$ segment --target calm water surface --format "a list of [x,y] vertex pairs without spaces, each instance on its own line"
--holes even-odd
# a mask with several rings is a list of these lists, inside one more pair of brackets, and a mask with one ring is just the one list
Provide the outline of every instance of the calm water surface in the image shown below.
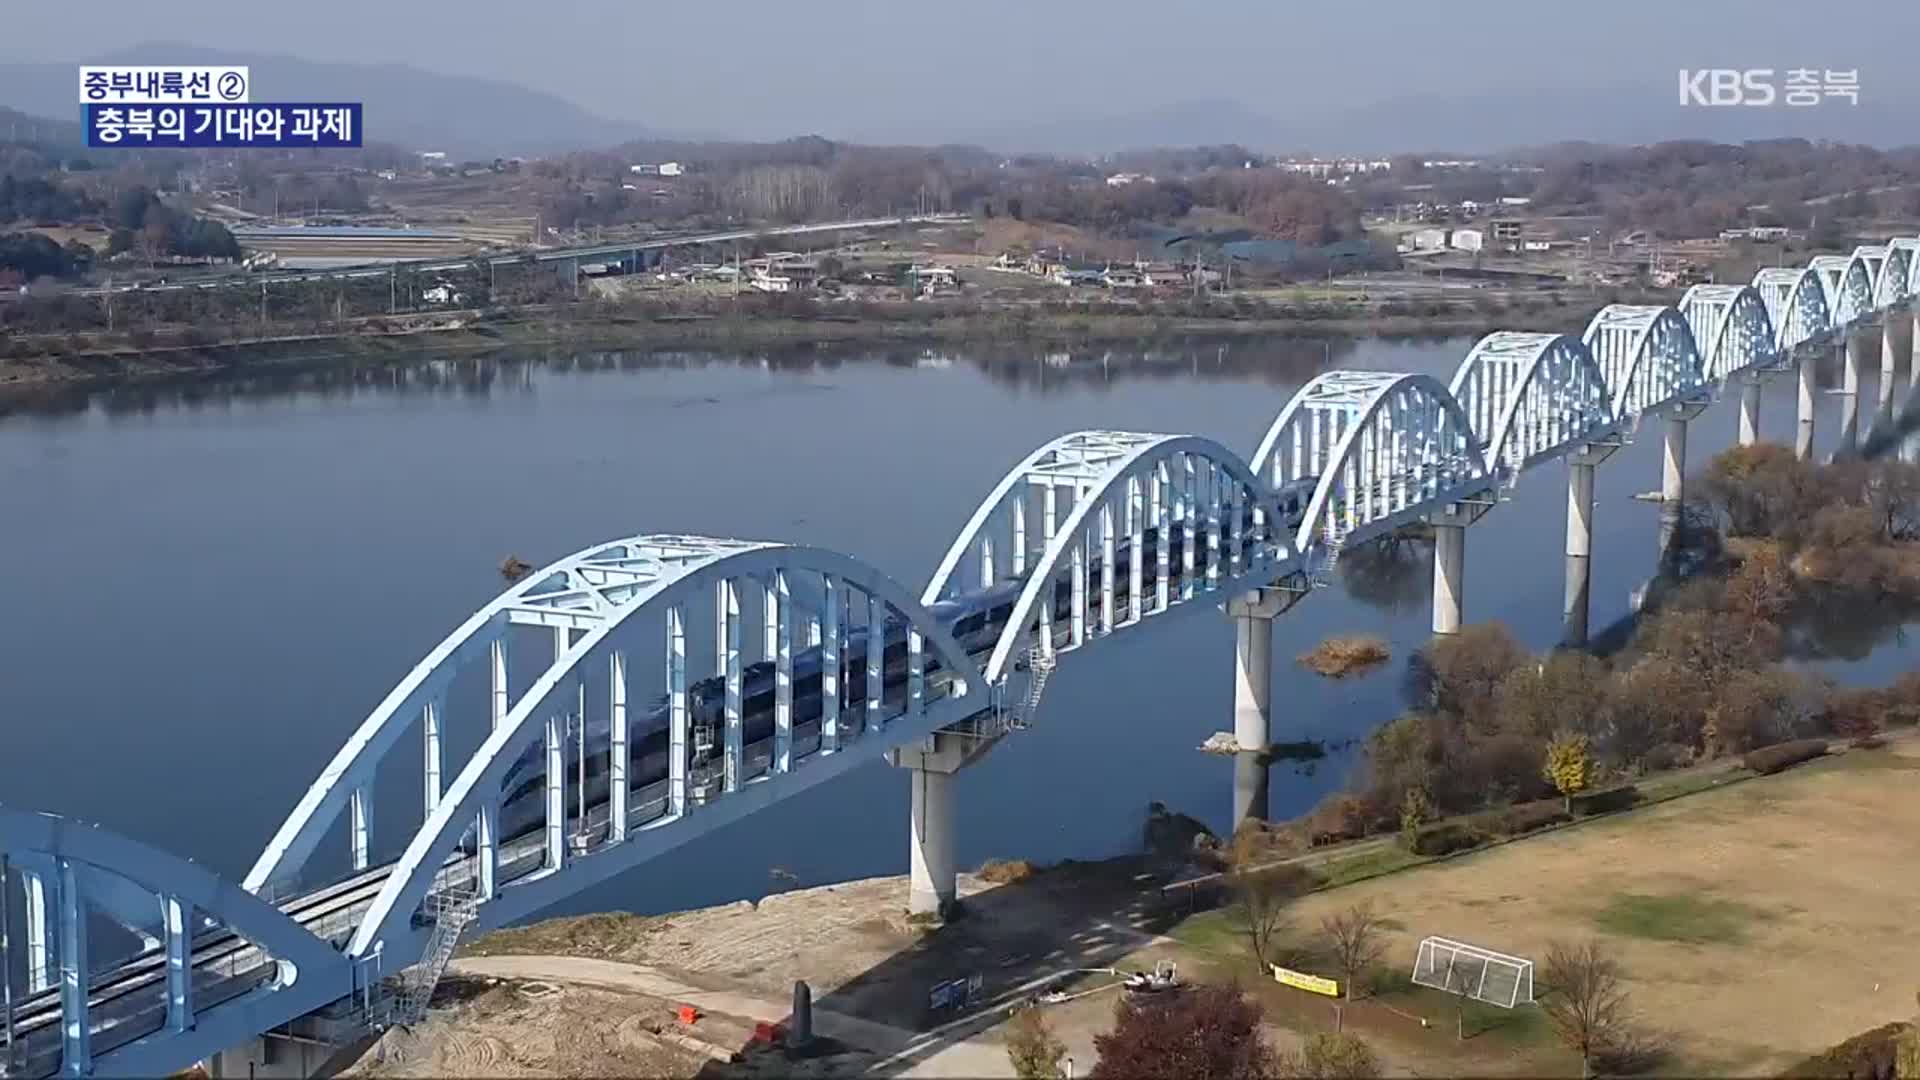
[[[598,354],[564,359],[436,362],[413,368],[111,392],[0,417],[1,657],[0,803],[83,816],[239,876],[344,737],[426,651],[504,586],[496,567],[510,553],[538,565],[595,542],[641,532],[687,532],[805,542],[855,554],[917,591],[983,494],[1036,444],[1088,427],[1202,433],[1248,455],[1293,391],[1327,366],[1419,371],[1447,380],[1471,341],[1285,340],[1142,352],[826,351],[775,356]],[[1226,829],[1232,765],[1194,749],[1210,732],[1231,728],[1232,625],[1213,605],[1199,604],[1070,657],[1052,681],[1039,722],[960,777],[960,859],[1094,857],[1135,847],[1146,802],[1158,799]],[[763,894],[777,865],[809,884],[905,870],[908,789],[904,773],[874,765],[647,865],[569,905],[656,911]],[[1397,712],[1404,655],[1428,638],[1430,570],[1423,548],[1400,560],[1343,560],[1344,578],[1277,622],[1276,736],[1346,744]],[[1467,618],[1505,620],[1531,646],[1551,646],[1560,631],[1565,466],[1532,470],[1506,503],[1468,533]],[[1657,567],[1656,509],[1629,496],[1659,485],[1659,432],[1649,431],[1599,470],[1592,619],[1596,630],[1628,614],[1630,592]],[[1366,679],[1322,681],[1291,662],[1326,634],[1363,631],[1388,637],[1396,662]],[[1878,682],[1913,663],[1905,638],[1867,631],[1812,663],[1841,680]],[[1340,749],[1313,768],[1279,766],[1273,779],[1274,812],[1297,813],[1346,780],[1353,754]],[[381,853],[396,854],[419,799],[412,775],[384,775],[376,813]],[[1693,462],[1734,441],[1735,407],[1725,401],[1692,425]],[[1763,434],[1791,436],[1794,388],[1789,378],[1767,387]],[[1822,399],[1821,436],[1831,438],[1838,404]]]

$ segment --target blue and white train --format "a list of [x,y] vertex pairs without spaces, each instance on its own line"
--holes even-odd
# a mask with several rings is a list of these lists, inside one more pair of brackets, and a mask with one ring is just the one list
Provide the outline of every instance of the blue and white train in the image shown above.
[[[1024,577],[1005,577],[990,587],[930,605],[928,610],[970,655],[981,656],[994,649],[1025,583]],[[501,841],[508,842],[540,830],[545,824],[545,756],[543,743],[534,740],[509,769],[503,781],[499,820]],[[669,736],[668,703],[663,695],[648,708],[630,715],[629,783],[635,790],[667,780]],[[764,660],[743,668],[741,697],[742,745],[749,746],[772,737],[774,724],[774,663]],[[586,805],[599,806],[607,797],[608,721],[590,721],[583,740],[568,738],[565,750],[567,780],[576,782],[582,741],[586,755]],[[796,735],[821,719],[822,649],[816,645],[793,653],[791,719]],[[860,717],[866,704],[867,626],[849,629],[841,658],[842,717]],[[883,702],[889,711],[903,706],[907,687],[907,624],[889,617],[884,628]],[[690,731],[722,731],[725,700],[724,678],[716,675],[687,686]],[[1287,529],[1297,529],[1314,486],[1313,477],[1286,483],[1277,494]],[[1063,577],[1054,587],[1053,614],[1056,633],[1063,633],[1071,616],[1071,582]],[[690,744],[687,775],[694,778],[710,767],[718,746]],[[1130,572],[1130,537],[1116,536],[1116,580],[1126,581]],[[1183,532],[1176,529],[1168,540],[1175,575],[1182,565]],[[1152,593],[1157,583],[1157,559],[1149,557],[1143,567],[1143,589]],[[926,657],[929,690],[939,684],[939,658]],[[1147,528],[1142,539],[1150,554],[1157,550],[1157,529]],[[1116,617],[1127,617],[1125,590],[1116,593]],[[1088,570],[1089,581],[1098,579],[1100,554],[1096,551]],[[1242,536],[1250,535],[1252,510],[1244,511]],[[571,813],[579,796],[574,790],[566,800]]]

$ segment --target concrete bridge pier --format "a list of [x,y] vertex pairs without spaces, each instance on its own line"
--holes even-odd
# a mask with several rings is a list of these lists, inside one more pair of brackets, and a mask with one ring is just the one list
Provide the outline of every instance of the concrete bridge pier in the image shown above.
[[1751,446],[1759,442],[1759,416],[1762,398],[1762,381],[1758,376],[1748,375],[1742,377],[1741,384],[1738,445]]
[[955,808],[954,775],[974,759],[964,737],[935,733],[918,748],[903,748],[890,752],[891,760],[909,773],[911,798],[909,846],[910,864],[908,914],[944,918],[951,912],[956,896]]
[[1589,445],[1569,457],[1568,498],[1566,540],[1566,566],[1562,646],[1581,647],[1587,643],[1589,630],[1593,493],[1596,467],[1618,448],[1614,445]]
[[[1920,390],[1920,308],[1916,308],[1909,323],[1909,338],[1908,359],[1909,367],[1908,394],[1907,401],[1911,404],[1915,392]],[[1898,317],[1890,313],[1889,318]]]
[[945,916],[956,897],[955,881],[953,773],[931,768],[910,769],[912,788],[911,826],[912,830],[909,913]]
[[1236,653],[1233,732],[1239,748],[1235,762],[1232,820],[1236,829],[1247,819],[1267,820],[1269,815],[1268,763],[1265,756],[1273,737],[1271,707],[1273,621],[1301,597],[1302,591],[1263,587],[1233,598],[1226,608],[1236,627]]
[[318,1076],[330,1076],[353,1061],[346,1051],[361,1048],[336,1046],[320,1040],[278,1032],[262,1035],[250,1042],[221,1052],[205,1062],[207,1074],[214,1080],[268,1080],[273,1077],[300,1080]]
[[1666,414],[1663,447],[1662,499],[1658,537],[1659,549],[1663,554],[1670,548],[1677,531],[1685,499],[1685,477],[1688,422],[1705,409],[1705,402],[1689,401],[1670,406]]
[[1687,433],[1689,418],[1686,414],[1677,411],[1667,417],[1665,423],[1663,451],[1662,501],[1669,506],[1677,506],[1684,501],[1684,475],[1686,456]]
[[1896,361],[1895,335],[1896,331],[1896,317],[1891,311],[1882,318],[1882,327],[1880,357],[1880,377],[1876,392],[1877,406],[1873,429],[1875,433],[1883,432],[1892,419]]
[[1437,635],[1451,635],[1459,632],[1464,620],[1464,556],[1466,523],[1462,521],[1447,523],[1436,520],[1433,524],[1435,542],[1434,551],[1432,632]]
[[1795,444],[1796,457],[1803,461],[1811,459],[1815,421],[1815,370],[1817,353],[1813,350],[1800,349],[1796,362],[1798,395],[1797,406],[1797,426]]
[[1841,391],[1841,430],[1838,444],[1834,453],[1835,458],[1851,455],[1857,447],[1859,438],[1859,381],[1864,349],[1861,338],[1848,332],[1838,347],[1843,370]]

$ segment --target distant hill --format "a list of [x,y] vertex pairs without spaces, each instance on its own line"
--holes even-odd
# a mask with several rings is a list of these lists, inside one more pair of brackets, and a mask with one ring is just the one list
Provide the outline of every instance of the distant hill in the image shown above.
[[602,118],[563,98],[505,81],[436,74],[400,65],[365,65],[316,62],[288,56],[228,52],[193,46],[155,43],[61,64],[44,63],[0,65],[0,104],[28,113],[58,118],[77,116],[75,64],[246,64],[253,70],[253,100],[357,100],[365,103],[366,137],[419,150],[441,150],[458,159],[541,154],[606,146],[646,136],[644,129]]
[[47,116],[35,115],[0,105],[0,142],[35,145],[57,149],[80,148],[83,143],[83,136],[79,123],[70,119],[54,119]]
[[967,132],[967,139],[998,151],[1097,154],[1156,147],[1238,144],[1263,152],[1337,154],[1437,150],[1477,153],[1576,139],[1620,145],[1693,138],[1727,142],[1792,137],[1893,147],[1915,143],[1906,103],[1889,100],[1850,106],[1747,108],[1682,107],[1665,87],[1541,89],[1524,95],[1422,96],[1360,106],[1317,108],[1311,113],[1272,116],[1232,100],[1199,100],[1122,113],[1069,115],[993,132]]

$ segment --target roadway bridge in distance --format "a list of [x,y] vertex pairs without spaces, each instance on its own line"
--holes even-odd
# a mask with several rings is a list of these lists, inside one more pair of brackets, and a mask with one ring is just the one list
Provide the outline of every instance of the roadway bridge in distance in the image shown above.
[[964,214],[939,213],[674,234],[604,243],[528,249],[523,251],[444,258],[407,258],[307,270],[268,271],[196,281],[74,290],[83,295],[131,291],[177,291],[181,289],[266,286],[324,280],[374,278],[404,272],[414,274],[448,272],[482,266],[499,267],[559,263],[569,265],[577,278],[582,264],[619,258],[639,265],[642,253],[730,244],[764,238],[808,236],[920,225],[952,224],[970,220]]
[[[717,829],[875,761],[906,769],[911,779],[910,908],[938,913],[955,895],[953,775],[1031,722],[1056,664],[1145,622],[1223,606],[1238,627],[1234,731],[1243,748],[1272,742],[1271,623],[1331,575],[1343,549],[1421,522],[1435,532],[1433,631],[1457,632],[1465,613],[1464,547],[1470,527],[1512,527],[1497,512],[1503,492],[1530,468],[1567,466],[1565,641],[1586,641],[1593,473],[1622,442],[1654,426],[1664,443],[1662,497],[1682,499],[1688,422],[1724,391],[1738,396],[1742,443],[1758,440],[1760,381],[1798,377],[1797,452],[1812,453],[1814,361],[1830,349],[1842,354],[1842,448],[1859,443],[1859,373],[1878,323],[1881,419],[1891,416],[1897,364],[1911,356],[1917,239],[1899,239],[1795,268],[1764,269],[1750,285],[1696,285],[1674,307],[1610,305],[1577,334],[1494,332],[1475,343],[1448,384],[1420,374],[1326,371],[1286,402],[1247,458],[1204,436],[1118,431],[1070,432],[1032,451],[989,491],[917,592],[846,553],[776,542],[651,533],[595,544],[532,573],[453,629],[358,723],[239,883],[92,825],[16,808],[0,808],[0,902],[22,913],[27,986],[7,989],[0,1057],[6,1076],[166,1074],[210,1058],[222,1074],[306,1073],[355,1036],[416,1018],[461,936],[518,921]],[[384,765],[419,795],[412,830],[377,844],[371,798]],[[130,959],[96,960],[89,933],[106,922],[126,929],[140,945]],[[1264,775],[1236,780],[1236,815],[1265,816]],[[449,689],[464,670],[486,689],[467,705]],[[509,681],[508,655],[532,656],[537,677]],[[326,844],[346,854],[346,875],[326,873]],[[457,730],[475,750],[449,756]]]

